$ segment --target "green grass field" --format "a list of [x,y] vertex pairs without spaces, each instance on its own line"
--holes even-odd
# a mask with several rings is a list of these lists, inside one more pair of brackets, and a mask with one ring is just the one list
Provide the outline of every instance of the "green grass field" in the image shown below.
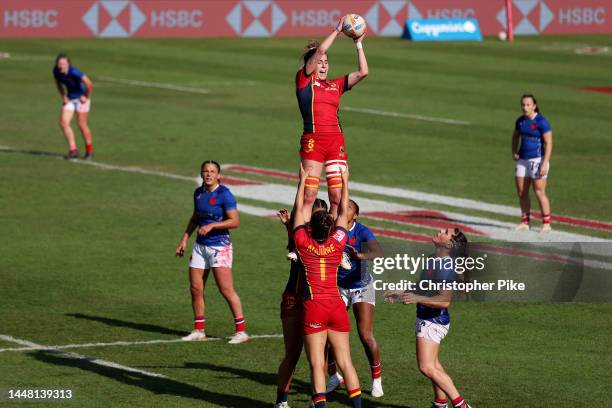
[[[0,334],[44,345],[174,340],[191,329],[192,320],[185,261],[172,256],[192,208],[193,181],[126,171],[126,167],[194,178],[204,158],[295,172],[301,122],[292,85],[304,39],[100,40],[1,40],[0,52],[9,52],[12,58],[0,60],[0,145],[13,149],[0,151]],[[345,111],[340,114],[346,136],[353,180],[505,205],[516,205],[509,140],[522,93],[534,93],[553,127],[555,140],[549,189],[553,213],[610,222],[612,203],[612,95],[583,91],[584,86],[611,86],[612,54],[578,55],[573,49],[584,44],[612,46],[612,36],[520,38],[513,44],[490,40],[477,44],[416,44],[394,39],[367,38],[365,45],[371,75],[343,98],[342,106],[467,121],[470,125],[455,125]],[[611,302],[575,303],[458,302],[452,306],[453,326],[442,347],[441,360],[473,407],[605,406],[608,402],[612,314]],[[188,406],[271,407],[275,393],[276,370],[282,356],[282,338],[270,337],[237,346],[226,345],[224,341],[80,347],[65,350],[164,376],[152,377],[50,351],[0,351],[0,389],[19,388],[73,389],[76,406]],[[251,335],[281,334],[278,306],[289,268],[284,258],[286,235],[277,220],[241,213],[241,228],[233,233],[235,285],[242,299]],[[430,383],[418,372],[414,354],[414,307],[378,304],[375,333],[382,350],[384,399],[365,397],[365,407],[423,407],[431,401]],[[58,124],[60,101],[51,76],[54,56],[61,50],[70,54],[74,64],[92,78],[95,88],[90,122],[96,146],[96,162],[119,167],[96,167],[60,160],[66,149]],[[230,312],[211,279],[207,292],[207,334],[228,337],[233,330]],[[329,55],[332,77],[354,69],[354,49],[347,39],[336,43]],[[310,394],[308,365],[301,359],[289,402],[294,406],[306,406]],[[352,334],[353,359],[367,394],[370,389],[368,365],[356,335]],[[611,233],[559,226],[559,230],[610,239]],[[207,94],[151,87],[150,83],[209,90]],[[246,198],[239,202],[273,209],[283,205]],[[345,406],[347,399],[342,391],[331,398],[330,407]],[[432,228],[410,226],[403,231],[432,234]],[[0,350],[24,346],[0,339]],[[144,81],[148,86],[120,85],[121,80]],[[496,220],[514,222],[513,217],[487,214]],[[449,209],[448,203],[442,202],[427,208]],[[370,224],[387,228],[390,223],[366,220]],[[397,245],[397,241],[381,238],[384,245]]]

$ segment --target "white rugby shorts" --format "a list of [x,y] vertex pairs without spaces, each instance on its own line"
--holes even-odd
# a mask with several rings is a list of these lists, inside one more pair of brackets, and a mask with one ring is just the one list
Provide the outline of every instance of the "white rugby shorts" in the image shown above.
[[233,249],[232,244],[217,246],[208,246],[199,244],[196,242],[193,247],[189,263],[189,268],[208,269],[216,267],[224,267],[231,268],[233,261]]

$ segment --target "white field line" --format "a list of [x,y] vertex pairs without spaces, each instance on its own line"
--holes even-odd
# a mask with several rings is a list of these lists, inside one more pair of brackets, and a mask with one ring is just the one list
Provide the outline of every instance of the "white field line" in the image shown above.
[[363,113],[375,115],[409,119],[437,123],[441,123],[445,124],[466,126],[471,124],[471,122],[446,118],[426,116],[422,115],[397,112],[389,111],[384,111],[366,108],[342,107],[341,110],[345,111]]
[[181,92],[201,94],[209,94],[211,91],[208,89],[185,86],[168,83],[161,83],[127,79],[107,77],[98,77],[94,78],[101,81],[140,87],[152,88],[168,90]]
[[[121,346],[144,345],[154,344],[177,343],[191,343],[180,339],[165,339],[141,341],[123,341],[109,342],[91,343],[73,344],[49,346],[44,346],[25,340],[15,338],[11,336],[4,335],[0,335],[0,339],[26,346],[27,347],[11,348],[1,348],[0,352],[17,352],[39,350],[60,350],[80,348],[95,348]],[[251,335],[250,339],[282,338],[283,334],[265,334],[263,335]],[[211,337],[203,342],[229,340],[230,337]]]
[[44,350],[75,359],[84,360],[97,365],[118,369],[124,371],[136,373],[152,377],[163,378],[168,378],[161,374],[138,369],[122,365],[111,361],[100,359],[71,352],[63,351],[59,349],[34,343],[27,340],[20,339],[5,335],[0,335],[0,339],[8,342],[12,342],[23,345],[28,345],[30,350]]
[[[453,212],[439,211],[453,221],[465,224],[478,229],[490,237],[499,240],[513,242],[531,242],[535,244],[550,242],[562,243],[583,242],[609,242],[605,239],[555,230],[548,234],[540,234],[536,231],[520,232],[512,230],[515,224],[486,218],[473,216]],[[232,186],[232,191],[236,197],[251,199],[289,206],[293,204],[295,192],[295,187],[276,183],[264,183],[260,185]],[[198,183],[199,177],[189,177],[166,172],[148,170],[138,167],[113,165],[92,161],[75,160],[69,163],[87,165],[109,170],[122,171],[188,181]],[[401,211],[419,211],[426,210],[426,208],[406,205],[368,198],[354,196],[355,200],[359,202],[363,212],[382,211],[396,212]],[[263,216],[273,215],[274,211],[270,212],[251,206],[242,206],[246,214],[251,208],[255,213],[251,215]],[[606,247],[599,250],[589,247],[587,253],[607,256]],[[10,147],[0,146],[0,149],[9,150],[16,150]],[[321,198],[325,198],[321,190]],[[351,183],[352,187],[357,183]]]

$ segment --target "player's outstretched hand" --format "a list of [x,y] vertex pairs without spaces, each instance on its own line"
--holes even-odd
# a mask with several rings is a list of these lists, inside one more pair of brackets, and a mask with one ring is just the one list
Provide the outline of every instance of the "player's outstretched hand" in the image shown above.
[[344,167],[340,167],[341,178],[342,178],[343,183],[345,183],[347,182],[349,177],[349,173],[348,166]]
[[339,32],[337,33],[341,33],[343,32],[342,30],[344,23],[344,16],[340,18],[336,28],[334,29]]
[[302,182],[306,180],[310,173],[311,167],[306,168],[306,169],[304,168],[302,163],[300,163],[300,179]]
[[383,294],[384,300],[385,302],[390,303],[394,303],[394,302],[399,300],[399,298],[403,293],[403,291],[395,290],[389,290],[391,291],[387,291]]
[[290,214],[288,210],[284,208],[277,212],[277,215],[280,221],[285,225],[287,225],[290,219]]
[[365,31],[362,35],[353,39],[354,43],[361,43],[365,37],[366,35]]

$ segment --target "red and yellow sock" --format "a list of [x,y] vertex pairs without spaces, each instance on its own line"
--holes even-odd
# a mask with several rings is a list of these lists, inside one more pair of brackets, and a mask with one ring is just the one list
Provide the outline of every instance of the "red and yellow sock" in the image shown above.
[[382,373],[381,362],[379,361],[372,365],[371,366],[371,371],[372,379],[376,379],[381,377]]

